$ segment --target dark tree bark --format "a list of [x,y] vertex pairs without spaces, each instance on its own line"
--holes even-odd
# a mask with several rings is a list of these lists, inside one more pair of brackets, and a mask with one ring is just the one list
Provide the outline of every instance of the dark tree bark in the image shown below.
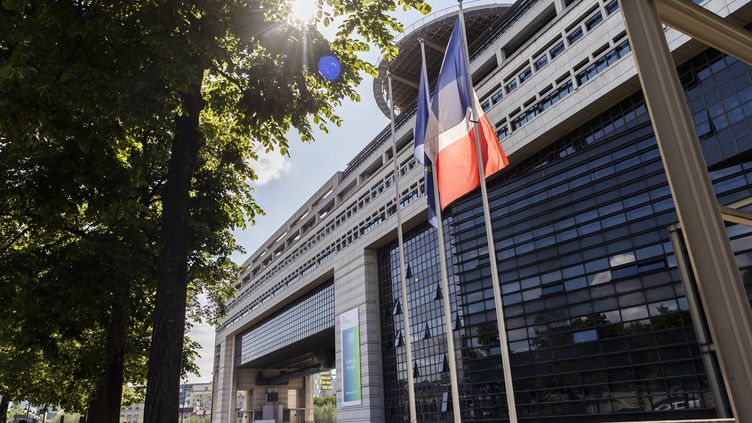
[[199,127],[199,115],[204,105],[201,93],[201,83],[202,69],[193,87],[187,92],[181,94],[182,115],[176,117],[176,126],[163,196],[163,210],[161,218],[161,244],[158,262],[158,272],[155,315],[148,366],[144,423],[166,423],[178,421],[179,407],[179,392],[186,314],[187,286],[187,264],[190,240],[189,227],[189,193],[199,150],[203,142]]
[[106,423],[119,423],[122,396],[124,363],[129,314],[129,294],[130,286],[120,286],[116,295],[112,307],[110,322],[106,344],[106,365],[103,377],[94,394],[88,413],[92,421]]
[[0,422],[4,422],[3,423],[7,421],[7,414],[9,406],[10,400],[7,396],[8,395],[3,395],[1,400],[0,398]]

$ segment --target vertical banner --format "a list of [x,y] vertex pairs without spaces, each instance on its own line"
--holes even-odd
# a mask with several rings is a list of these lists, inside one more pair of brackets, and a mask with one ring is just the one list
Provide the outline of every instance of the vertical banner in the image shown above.
[[354,308],[340,315],[340,327],[342,343],[343,388],[343,397],[342,406],[361,405],[361,371],[359,331],[360,333],[359,323],[358,308]]

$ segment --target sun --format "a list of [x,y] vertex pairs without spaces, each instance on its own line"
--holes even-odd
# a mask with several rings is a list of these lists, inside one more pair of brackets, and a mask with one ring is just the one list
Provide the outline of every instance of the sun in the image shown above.
[[312,22],[315,17],[318,10],[318,0],[293,0],[291,7],[291,17],[295,20],[304,23],[308,23]]

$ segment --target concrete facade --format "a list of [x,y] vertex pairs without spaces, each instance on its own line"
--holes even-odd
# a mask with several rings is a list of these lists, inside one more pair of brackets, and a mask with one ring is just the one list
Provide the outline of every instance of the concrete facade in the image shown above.
[[[300,395],[293,402],[305,410],[302,421],[312,421],[309,377],[292,380],[285,387],[257,385],[258,369],[237,369],[236,337],[328,280],[333,279],[335,295],[335,340],[336,368],[341,376],[342,356],[339,315],[357,307],[360,321],[361,378],[363,398],[360,406],[342,406],[342,377],[338,377],[335,384],[338,420],[346,422],[379,422],[384,420],[380,309],[391,304],[380,304],[376,250],[396,238],[392,166],[391,145],[387,126],[342,172],[338,172],[310,199],[257,251],[245,261],[246,269],[239,277],[237,298],[228,304],[228,316],[217,329],[214,373],[213,423],[232,423],[246,421],[238,417],[238,393],[243,393],[243,411],[262,410],[265,401],[260,393],[276,389],[280,403],[290,404],[290,396]],[[537,71],[485,111],[490,121],[500,129],[537,101],[567,78],[575,82],[571,93],[504,138],[502,144],[512,162],[529,156],[588,119],[641,89],[631,53],[581,85],[577,83],[576,74],[626,38],[621,12],[607,13],[608,0],[540,0],[526,2],[528,9],[507,24],[507,29],[474,58],[472,65],[475,72],[492,59],[499,65],[475,85],[482,103],[500,90],[526,66],[530,66],[558,40],[567,38],[574,28],[598,10],[603,14],[603,22],[587,30],[549,65]],[[402,213],[405,228],[409,229],[425,221],[425,202],[422,191],[423,169],[415,164],[411,149],[413,118],[400,120],[397,127],[398,159],[404,207]],[[748,23],[752,11],[747,0],[706,0],[702,5],[724,17]],[[701,51],[702,46],[674,30],[665,29],[677,65]],[[555,10],[555,16],[541,28],[528,34],[532,20],[549,10]],[[509,53],[506,47],[522,37],[528,39]]]

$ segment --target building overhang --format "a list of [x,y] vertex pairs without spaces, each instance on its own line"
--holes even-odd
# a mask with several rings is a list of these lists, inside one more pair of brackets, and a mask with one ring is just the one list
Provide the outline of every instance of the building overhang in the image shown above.
[[[421,54],[420,39],[425,40],[427,73],[432,88],[438,76],[446,47],[458,13],[457,7],[451,7],[436,12],[424,18],[405,30],[404,35],[396,41],[400,51],[395,60],[379,62],[379,76],[373,80],[373,93],[380,109],[388,118],[389,112],[387,89],[387,71],[391,71],[395,107],[401,111],[409,110],[416,103],[421,64]],[[501,24],[512,5],[508,3],[492,3],[465,8],[466,28],[470,51]]]

